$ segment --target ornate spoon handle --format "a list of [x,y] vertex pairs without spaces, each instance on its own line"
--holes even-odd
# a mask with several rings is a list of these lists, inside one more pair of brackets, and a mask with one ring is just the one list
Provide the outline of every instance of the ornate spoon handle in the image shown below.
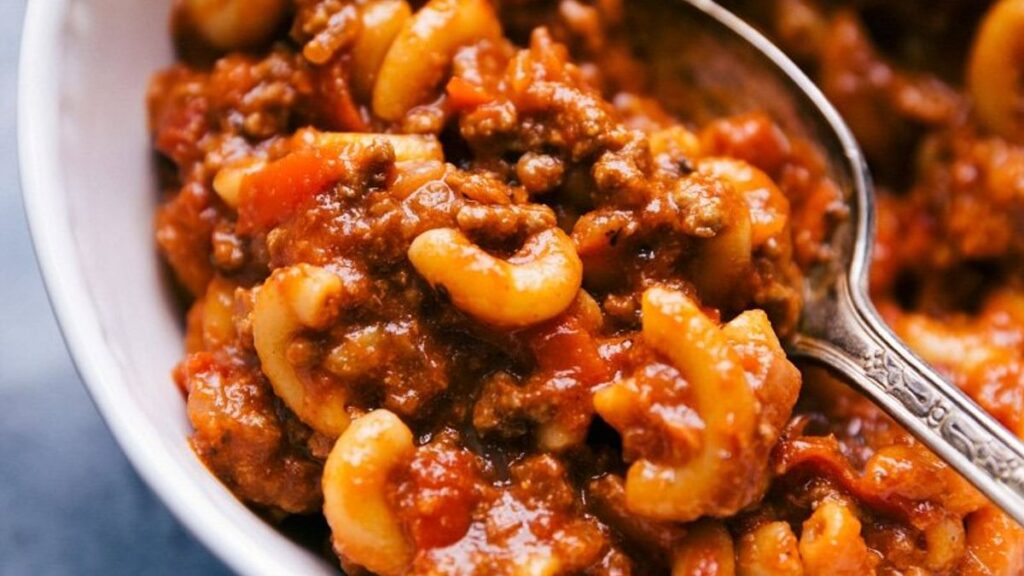
[[980,408],[954,385],[947,381],[911,352],[884,324],[860,287],[840,280],[835,295],[816,304],[813,316],[806,318],[803,333],[794,340],[790,349],[793,355],[818,361],[842,373],[897,421],[1017,521],[1024,526],[1024,445],[1004,427]]

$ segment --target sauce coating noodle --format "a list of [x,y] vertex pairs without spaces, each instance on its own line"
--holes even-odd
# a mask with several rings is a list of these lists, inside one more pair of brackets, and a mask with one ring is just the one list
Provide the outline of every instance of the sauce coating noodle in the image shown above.
[[[785,132],[767,115],[755,112],[696,125],[650,97],[651,81],[668,54],[639,53],[631,39],[649,32],[637,24],[648,0],[263,0],[256,2],[180,0],[173,14],[181,61],[152,78],[148,109],[165,192],[156,216],[156,238],[164,258],[193,303],[187,314],[186,356],[177,370],[198,456],[239,498],[274,519],[323,511],[322,538],[347,571],[383,574],[624,575],[1022,574],[1024,532],[865,399],[816,368],[792,365],[783,349],[800,316],[803,271],[829,257],[826,239],[846,214],[842,193],[827,177],[815,144]],[[880,0],[737,0],[727,3],[763,28],[809,71],[851,124],[879,176],[879,233],[871,286],[876,303],[901,337],[1016,433],[1024,434],[1024,157],[1019,105],[1024,11],[1020,0],[885,3]]]

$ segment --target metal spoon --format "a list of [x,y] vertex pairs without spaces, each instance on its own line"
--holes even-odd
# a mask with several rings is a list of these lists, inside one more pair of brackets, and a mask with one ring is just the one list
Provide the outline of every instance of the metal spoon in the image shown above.
[[818,145],[828,161],[829,176],[847,195],[851,216],[837,228],[831,242],[836,259],[809,272],[805,289],[805,304],[797,335],[789,345],[789,355],[820,362],[840,373],[1013,518],[1024,525],[1024,445],[955,386],[931,369],[886,327],[868,297],[867,282],[874,229],[874,191],[864,158],[849,129],[825,97],[791,60],[753,28],[711,0],[652,1],[631,2],[628,11],[637,49],[648,56],[655,96],[684,117],[700,122],[724,115],[760,110],[772,116],[787,132],[809,138]]

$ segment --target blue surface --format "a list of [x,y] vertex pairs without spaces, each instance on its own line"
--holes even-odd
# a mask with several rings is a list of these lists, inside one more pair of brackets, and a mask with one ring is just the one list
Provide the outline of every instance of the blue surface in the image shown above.
[[140,481],[106,429],[74,371],[50,309],[34,259],[21,204],[17,170],[16,133],[16,88],[18,44],[25,0],[1,0],[0,5],[0,272],[0,468],[0,576],[115,575],[227,574],[227,570],[187,534]]

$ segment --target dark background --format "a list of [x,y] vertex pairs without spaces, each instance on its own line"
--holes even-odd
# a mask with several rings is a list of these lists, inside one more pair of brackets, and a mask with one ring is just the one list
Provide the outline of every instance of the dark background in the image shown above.
[[133,471],[101,420],[75,372],[50,309],[35,261],[21,202],[17,166],[16,129],[16,88],[20,33],[26,0],[0,0],[0,572],[1,576],[227,574],[227,570],[182,529]]

